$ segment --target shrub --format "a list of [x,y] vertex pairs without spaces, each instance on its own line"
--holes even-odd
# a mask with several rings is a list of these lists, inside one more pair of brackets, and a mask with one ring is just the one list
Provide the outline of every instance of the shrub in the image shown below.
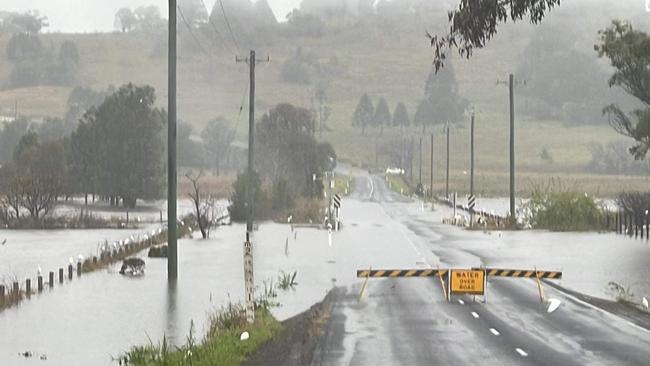
[[581,231],[598,229],[603,211],[603,207],[592,197],[585,193],[581,193],[572,188],[566,188],[557,180],[552,180],[545,184],[541,184],[531,187],[532,194],[529,202],[525,204],[524,209],[528,211],[528,218],[532,227],[539,229],[546,229],[556,231]]

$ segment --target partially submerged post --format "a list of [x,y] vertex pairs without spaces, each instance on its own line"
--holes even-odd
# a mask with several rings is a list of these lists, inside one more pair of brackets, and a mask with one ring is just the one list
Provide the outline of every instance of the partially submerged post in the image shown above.
[[168,165],[168,213],[167,217],[168,227],[167,235],[168,247],[168,279],[171,281],[176,280],[178,274],[177,267],[177,185],[176,158],[176,55],[176,24],[177,20],[176,13],[177,0],[169,0],[168,35],[168,131],[168,157],[167,161]]

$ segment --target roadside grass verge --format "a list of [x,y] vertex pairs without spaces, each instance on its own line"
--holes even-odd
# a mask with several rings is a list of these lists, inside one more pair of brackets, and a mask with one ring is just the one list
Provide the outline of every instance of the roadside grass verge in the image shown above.
[[334,176],[334,187],[332,190],[332,194],[338,194],[342,196],[349,195],[351,188],[351,178],[348,176],[336,174]]
[[[229,307],[222,309],[211,317],[210,329],[205,339],[197,344],[193,332],[192,326],[185,344],[179,347],[170,345],[165,338],[157,345],[152,343],[144,346],[136,346],[117,359],[120,365],[139,366],[152,366],[177,365],[210,366],[214,365],[231,366],[240,365],[245,361],[246,357],[278,333],[282,328],[281,324],[273,317],[267,308],[261,307],[256,310],[254,323],[249,325],[246,321],[242,305],[229,305]],[[240,336],[245,331],[249,333],[249,339],[240,341]]]
[[399,175],[388,174],[386,177],[388,184],[389,188],[394,191],[398,193],[402,194],[406,196],[411,196],[414,192],[412,188],[408,185],[403,176]]

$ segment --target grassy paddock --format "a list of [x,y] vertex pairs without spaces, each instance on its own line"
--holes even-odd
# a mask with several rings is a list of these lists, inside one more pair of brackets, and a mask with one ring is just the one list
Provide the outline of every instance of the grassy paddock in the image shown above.
[[[405,102],[411,118],[424,91],[424,83],[431,68],[431,49],[419,32],[357,37],[352,29],[318,38],[280,40],[269,45],[265,52],[272,55],[273,60],[258,72],[258,116],[277,103],[286,102],[305,107],[310,107],[314,86],[282,83],[278,77],[283,64],[301,45],[304,52],[314,53],[322,62],[335,55],[348,69],[347,77],[333,80],[328,91],[328,102],[333,111],[322,139],[332,143],[339,158],[358,166],[385,169],[391,163],[387,157],[379,154],[377,168],[374,164],[377,142],[401,137],[414,138],[416,155],[419,136],[423,138],[423,177],[429,177],[429,149],[430,133],[434,133],[434,178],[439,188],[443,180],[445,145],[441,126],[429,127],[425,132],[420,128],[385,128],[381,137],[378,130],[369,128],[364,137],[351,124],[351,117],[361,94],[366,93],[376,102],[380,96],[386,97],[392,112],[397,102]],[[507,88],[495,85],[495,81],[518,67],[522,51],[529,41],[530,33],[513,31],[510,37],[499,36],[469,60],[454,60],[460,94],[476,107],[476,167],[478,194],[503,195],[508,192],[508,103]],[[578,179],[588,193],[615,196],[623,183],[631,190],[649,184],[647,178],[601,176],[584,173],[591,156],[590,145],[629,140],[617,135],[608,125],[572,126],[558,121],[534,120],[526,116],[523,99],[517,99],[516,142],[518,190],[525,190],[525,178],[541,174],[565,176]],[[164,42],[164,36],[134,32],[95,34],[41,34],[43,44],[57,44],[67,39],[75,41],[79,48],[81,63],[79,84],[98,88],[130,82],[153,85],[158,92],[157,106],[166,106],[166,57],[152,55],[152,50]],[[193,125],[198,132],[209,119],[221,115],[237,122],[237,139],[245,141],[246,133],[239,108],[247,81],[246,69],[232,62],[227,49],[216,48],[208,50],[219,60],[219,72],[214,72],[214,61],[199,55],[179,54],[178,112],[180,119]],[[18,101],[20,115],[30,116],[64,116],[70,87],[39,86],[12,90],[0,90],[0,114],[13,115],[14,101]],[[462,191],[466,185],[465,172],[469,171],[469,130],[466,122],[454,125],[451,131],[451,182],[453,190]],[[0,58],[0,81],[6,80],[13,65],[5,58]],[[4,50],[11,34],[0,34],[0,50]],[[229,185],[215,182],[215,190],[227,194]],[[552,159],[542,159],[540,155],[544,149]],[[179,177],[179,192],[184,192],[183,179]],[[418,163],[417,156],[413,165],[417,173]]]

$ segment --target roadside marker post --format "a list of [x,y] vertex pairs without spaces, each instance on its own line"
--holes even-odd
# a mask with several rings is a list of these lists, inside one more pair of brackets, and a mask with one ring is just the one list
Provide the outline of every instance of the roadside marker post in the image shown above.
[[337,231],[338,233],[339,227],[339,219],[340,221],[339,215],[341,204],[341,198],[340,194],[335,194],[333,197],[333,201],[335,209],[335,214],[336,218],[335,225],[335,231]]
[[247,232],[247,239],[244,245],[244,271],[245,293],[245,310],[246,316],[248,323],[254,323],[254,285],[253,260],[252,245],[249,236]]
[[535,274],[536,272],[535,278],[537,283],[539,295],[540,297],[540,302],[543,303],[545,298],[543,288],[540,280],[539,275],[536,269],[535,270]]
[[449,297],[448,296],[446,287],[445,282],[442,275],[439,266],[438,268],[438,276],[440,280],[442,290],[446,301],[449,301]]

